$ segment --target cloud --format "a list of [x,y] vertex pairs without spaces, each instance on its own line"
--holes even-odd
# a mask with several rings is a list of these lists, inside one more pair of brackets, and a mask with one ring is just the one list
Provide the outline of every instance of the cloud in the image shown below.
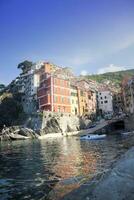
[[83,76],[87,75],[89,73],[85,70],[82,70],[80,74]]
[[97,73],[100,74],[106,73],[109,72],[113,72],[126,70],[130,68],[131,68],[133,67],[123,66],[119,66],[112,64],[109,65],[109,66],[102,68],[99,69]]

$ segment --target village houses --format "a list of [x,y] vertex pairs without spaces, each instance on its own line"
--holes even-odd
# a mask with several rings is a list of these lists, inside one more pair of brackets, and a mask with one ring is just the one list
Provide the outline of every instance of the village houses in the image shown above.
[[110,90],[103,87],[99,87],[95,81],[75,76],[72,71],[71,68],[58,66],[52,63],[48,62],[43,62],[41,61],[34,63],[28,61],[24,61],[18,65],[22,71],[18,77],[10,84],[10,88],[12,88],[12,90],[21,94],[21,99],[23,107],[25,112],[29,114],[33,112],[41,111],[46,111],[64,113],[69,113],[73,115],[80,115],[78,116],[87,115],[96,115],[97,109],[101,110],[102,113],[113,112],[113,96]]

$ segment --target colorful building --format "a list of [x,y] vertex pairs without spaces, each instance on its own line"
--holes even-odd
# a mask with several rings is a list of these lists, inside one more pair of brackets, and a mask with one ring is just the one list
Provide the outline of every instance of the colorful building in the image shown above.
[[39,71],[40,77],[40,85],[38,89],[38,93],[39,107],[40,110],[43,110],[55,112],[70,113],[74,115],[80,115],[91,114],[96,112],[96,92],[92,88],[94,85],[92,81],[91,82],[91,83],[85,80],[81,80],[73,76],[72,71],[68,68],[63,68],[50,63],[44,63],[44,64]]
[[[61,69],[60,67],[56,67],[51,64],[47,63],[46,62],[42,68],[41,67],[40,74],[40,85],[38,89],[39,108],[41,110],[43,110],[55,112],[62,112],[71,113],[70,91],[70,84],[69,80],[64,78],[62,72],[61,73],[61,78],[60,75],[59,70]],[[58,69],[58,74],[57,72]]]
[[71,113],[74,115],[78,115],[79,114],[79,110],[78,97],[78,91],[77,86],[73,85],[70,86],[71,90]]
[[97,100],[96,102],[96,92],[92,87],[92,83],[91,85],[92,81],[90,84],[90,81],[84,80],[79,80],[81,81],[77,81],[78,92],[78,96],[79,110],[79,114],[82,115],[89,114],[87,115],[94,114],[96,113]]
[[96,94],[96,90],[92,89],[91,88],[88,92],[88,110],[89,114],[96,114],[97,104]]
[[82,88],[78,87],[78,97],[79,111],[79,115],[83,115],[88,114],[88,92]]

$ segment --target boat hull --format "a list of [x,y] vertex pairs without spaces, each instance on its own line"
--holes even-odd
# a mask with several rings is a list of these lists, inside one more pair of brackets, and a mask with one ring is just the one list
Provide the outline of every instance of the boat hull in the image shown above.
[[80,139],[83,140],[100,140],[105,138],[107,136],[104,134],[102,135],[91,135],[81,136]]

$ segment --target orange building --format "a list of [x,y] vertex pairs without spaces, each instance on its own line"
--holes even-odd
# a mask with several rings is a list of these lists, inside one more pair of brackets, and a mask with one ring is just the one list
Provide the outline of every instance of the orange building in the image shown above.
[[47,62],[39,69],[40,79],[40,85],[38,89],[38,93],[39,107],[40,110],[43,110],[55,112],[71,113],[75,115],[80,115],[91,114],[96,112],[96,93],[94,89],[90,89],[95,85],[93,82],[84,80],[79,80],[78,78],[74,78],[73,74],[69,68],[63,68]]
[[55,74],[56,70],[59,70],[59,67],[56,67],[51,64],[47,63],[46,62],[42,68],[41,67],[40,74],[40,86],[38,89],[38,90],[39,109],[42,110],[43,110],[55,112],[62,112],[71,113],[70,91],[70,83],[68,79],[61,78]]
[[89,82],[85,80],[81,80],[77,82],[78,94],[79,110],[79,114],[82,115],[87,114],[91,114],[96,112],[96,104],[97,106],[96,99],[96,93],[92,88],[91,90],[91,86]]

